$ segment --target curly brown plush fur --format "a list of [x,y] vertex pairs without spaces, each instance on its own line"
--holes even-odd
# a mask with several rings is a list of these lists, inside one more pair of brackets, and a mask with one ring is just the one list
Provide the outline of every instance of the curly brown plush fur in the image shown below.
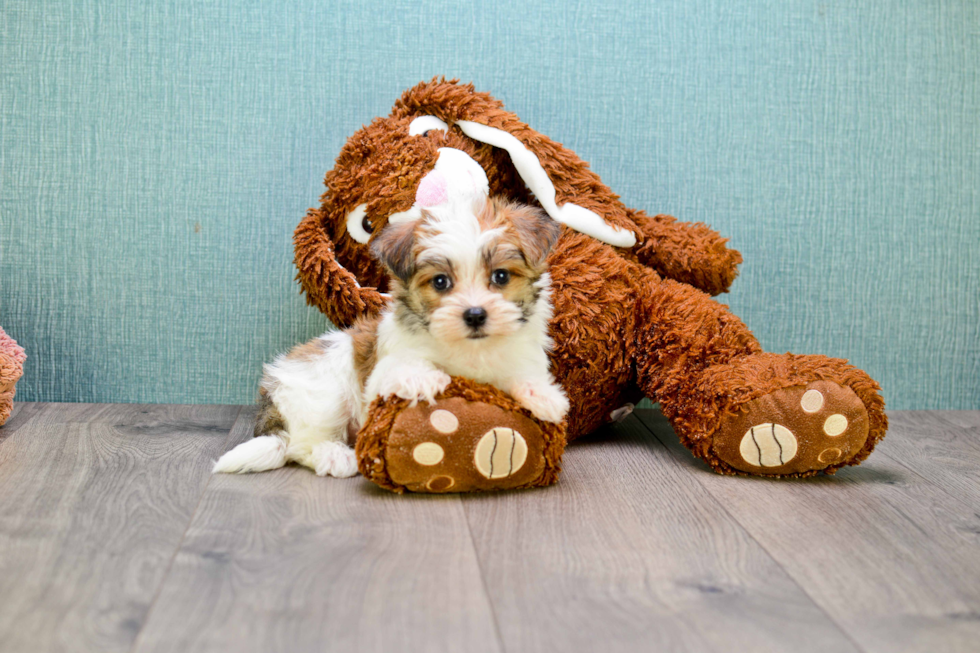
[[23,372],[23,365],[26,360],[26,355],[23,349],[0,327],[0,425],[4,424],[9,417],[13,407],[13,400],[16,392],[15,387]]
[[[552,370],[569,395],[568,440],[589,432],[608,421],[613,410],[646,396],[659,402],[682,442],[719,472],[804,476],[862,462],[888,428],[878,385],[863,372],[839,360],[822,357],[766,354],[745,324],[710,296],[726,291],[736,276],[741,254],[726,247],[726,240],[704,225],[630,209],[572,151],[527,126],[492,97],[457,82],[437,79],[406,91],[387,118],[378,118],[349,138],[327,178],[321,206],[310,210],[295,232],[296,262],[307,299],[339,326],[349,326],[359,315],[376,313],[385,301],[386,277],[365,246],[346,234],[346,216],[363,202],[375,235],[385,226],[389,215],[412,208],[418,183],[435,165],[439,148],[454,148],[469,155],[486,170],[491,194],[526,203],[535,203],[506,152],[466,136],[455,123],[463,119],[507,131],[535,154],[556,188],[556,204],[573,203],[597,213],[606,223],[635,233],[638,242],[631,248],[617,248],[566,227],[549,258],[554,294]],[[433,115],[449,124],[449,129],[410,137],[409,123],[423,115]],[[381,401],[361,437],[377,432],[393,407]],[[844,434],[831,435],[843,419],[846,423]],[[792,443],[781,429],[793,423]],[[366,457],[378,453],[372,449],[360,447]]]

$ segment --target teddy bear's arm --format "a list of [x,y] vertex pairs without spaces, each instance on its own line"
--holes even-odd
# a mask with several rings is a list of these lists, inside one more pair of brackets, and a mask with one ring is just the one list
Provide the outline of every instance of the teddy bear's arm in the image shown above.
[[333,242],[323,230],[320,223],[320,214],[315,210],[311,209],[294,231],[295,261],[298,271],[297,276],[306,295],[307,303],[316,306],[335,325],[342,328],[350,327],[359,316],[379,313],[386,303],[385,297],[374,288],[361,287],[354,275],[337,261]]
[[677,221],[674,217],[666,215],[649,216],[641,211],[632,211],[632,218],[642,231],[642,238],[634,251],[640,261],[657,271],[661,276],[691,285],[713,296],[726,292],[738,274],[737,266],[744,260],[739,252],[726,246],[727,240],[703,223],[690,223]]

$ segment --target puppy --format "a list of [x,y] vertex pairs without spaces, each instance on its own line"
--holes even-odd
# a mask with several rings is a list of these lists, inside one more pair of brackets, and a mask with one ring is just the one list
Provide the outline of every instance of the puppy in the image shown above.
[[292,461],[311,468],[320,476],[350,477],[358,472],[352,444],[374,398],[396,395],[415,404],[422,399],[432,404],[454,374],[492,385],[508,393],[540,420],[560,423],[569,409],[568,399],[550,374],[548,326],[552,313],[546,257],[559,234],[559,225],[537,208],[488,199],[474,206],[439,214],[423,212],[421,220],[388,225],[372,242],[372,252],[390,272],[392,302],[378,317],[363,319],[347,330],[327,333],[290,351],[265,367],[260,389],[260,409],[253,439],[224,454],[215,464],[213,472],[240,473],[270,470]]

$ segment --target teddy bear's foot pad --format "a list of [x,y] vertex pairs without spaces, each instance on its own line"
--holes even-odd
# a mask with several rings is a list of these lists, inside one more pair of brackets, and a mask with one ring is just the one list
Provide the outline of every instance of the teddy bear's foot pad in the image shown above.
[[434,493],[516,488],[544,484],[542,476],[546,466],[544,436],[538,424],[523,415],[488,404],[467,401],[461,398],[440,399],[434,406],[420,405],[403,411],[395,418],[385,449],[387,471],[392,481],[410,491]]
[[867,409],[852,389],[829,381],[816,381],[804,386],[793,386],[781,389],[748,402],[737,415],[723,423],[715,435],[713,445],[718,457],[737,470],[760,475],[777,475],[798,474],[840,467],[859,452],[865,444],[870,429]]

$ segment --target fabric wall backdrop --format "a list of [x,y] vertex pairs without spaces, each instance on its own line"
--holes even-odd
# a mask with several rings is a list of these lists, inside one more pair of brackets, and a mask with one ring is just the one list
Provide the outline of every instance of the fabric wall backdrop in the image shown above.
[[388,111],[402,89],[437,75],[457,76],[495,94],[532,126],[577,151],[629,205],[710,224],[729,237],[747,260],[728,302],[771,351],[818,352],[849,359],[881,381],[889,408],[980,408],[980,11],[975,0],[925,1],[691,2],[455,2],[261,2],[238,0],[135,2],[5,0],[0,11],[0,204],[2,246],[0,324],[27,348],[30,358],[18,394],[20,400],[123,402],[250,402],[263,360],[328,327],[324,317],[304,304],[293,278],[291,232],[307,208],[317,203],[323,177],[346,138],[362,124]]

